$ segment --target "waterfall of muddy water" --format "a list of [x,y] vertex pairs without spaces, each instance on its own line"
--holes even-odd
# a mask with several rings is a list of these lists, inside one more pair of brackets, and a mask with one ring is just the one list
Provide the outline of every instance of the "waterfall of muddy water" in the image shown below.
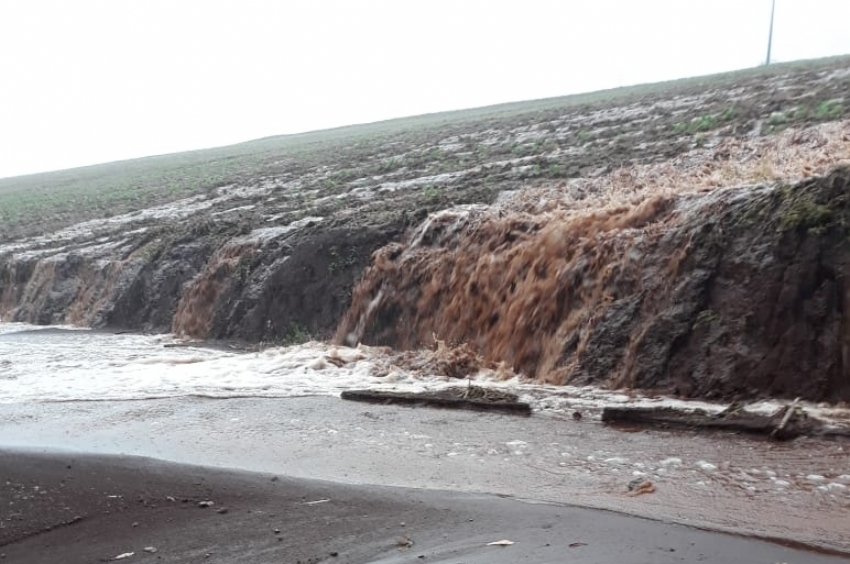
[[[522,202],[499,208],[464,207],[433,214],[403,241],[380,249],[354,292],[351,307],[338,328],[336,342],[351,345],[363,343],[409,349],[433,346],[434,340],[466,345],[492,363],[504,362],[515,371],[546,384],[603,384],[615,387],[661,389],[686,396],[711,397],[798,395],[813,399],[850,400],[850,367],[842,362],[845,347],[838,335],[846,324],[840,280],[847,268],[844,226],[849,218],[850,169],[838,169],[830,175],[786,189],[773,185],[718,189],[703,193],[649,196],[584,210],[561,209],[540,213],[525,213]],[[807,226],[809,210],[823,210],[824,227]]]
[[236,239],[215,252],[202,271],[182,294],[172,325],[173,333],[180,335],[189,335],[200,338],[207,338],[210,334],[213,321],[213,312],[220,297],[239,274],[240,265],[245,264],[253,258],[258,246],[254,243]]
[[[366,387],[402,391],[438,390],[450,386],[466,386],[466,381],[433,374],[442,361],[422,351],[402,353],[371,347],[352,348],[315,343],[250,353],[192,344],[169,335],[152,336],[0,323],[0,445],[68,446],[68,436],[80,439],[69,448],[116,449],[192,462],[240,465],[263,471],[281,471],[280,460],[294,461],[287,473],[310,476],[343,481],[356,478],[371,483],[511,492],[519,496],[606,507],[656,517],[800,538],[832,547],[850,543],[850,464],[846,443],[810,440],[778,445],[728,434],[628,433],[606,428],[598,422],[599,409],[604,405],[671,406],[721,411],[724,405],[611,392],[593,387],[550,386],[524,382],[500,367],[478,367],[476,357],[443,351],[444,360],[468,368],[477,384],[512,391],[534,406],[535,415],[529,419],[435,410],[387,407],[364,419],[364,407],[349,403],[331,404],[268,403],[264,398],[336,396],[343,390]],[[836,425],[850,425],[850,410],[805,403],[807,411]],[[638,477],[653,480],[659,491],[638,499],[625,496],[625,484]],[[781,404],[769,401],[747,406],[749,410],[773,413]],[[161,429],[152,452],[148,439],[151,428]],[[577,409],[585,415],[579,424],[569,416]],[[206,403],[197,396],[231,400]]]
[[[435,214],[414,233],[408,246],[393,245],[378,252],[364,282],[357,288],[350,317],[343,322],[339,338],[353,345],[361,341],[368,326],[373,341],[408,349],[432,344],[434,335],[451,343],[470,343],[488,359],[506,362],[516,370],[548,383],[564,384],[570,375],[558,366],[563,353],[563,342],[594,324],[592,313],[600,303],[613,300],[618,294],[639,295],[642,282],[636,277],[644,239],[662,234],[658,226],[673,219],[670,199],[652,197],[633,208],[617,208],[581,217],[514,214],[502,218],[493,212],[469,209]],[[579,353],[584,346],[580,336],[575,348]]]
[[[34,266],[31,276],[19,275],[18,271],[19,265],[13,264],[10,269],[9,278],[2,286],[2,296],[0,296],[0,314],[7,314],[15,309],[19,304],[27,303],[32,311],[40,310],[49,293],[49,289],[53,284],[56,267],[62,257],[52,258],[40,261]],[[16,283],[19,277],[25,280],[30,279],[26,285]],[[36,322],[35,318],[27,321]]]
[[[26,322],[45,324],[58,321],[42,314],[47,309],[62,310],[62,322],[90,327],[102,321],[101,317],[119,290],[135,276],[146,262],[143,257],[144,249],[125,247],[128,241],[120,239],[112,242],[91,244],[79,249],[76,255],[61,253],[46,257],[36,262],[28,261],[33,256],[39,256],[40,251],[23,252],[12,256],[6,267],[5,276],[0,281],[0,316]],[[122,248],[126,251],[115,258],[87,260],[86,255],[93,257]],[[49,301],[54,308],[44,308]]]

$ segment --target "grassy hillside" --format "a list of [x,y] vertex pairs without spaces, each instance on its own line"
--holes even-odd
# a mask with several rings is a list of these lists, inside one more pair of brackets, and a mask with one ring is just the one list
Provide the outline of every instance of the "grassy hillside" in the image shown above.
[[[612,107],[627,107],[631,103],[691,97],[742,83],[757,83],[791,73],[823,74],[850,66],[850,56],[770,66],[704,77],[608,90],[599,92],[406,118],[308,133],[267,138],[226,147],[146,158],[0,180],[0,242],[50,231],[81,221],[132,211],[199,194],[210,194],[218,187],[285,175],[291,178],[319,170],[330,170],[314,188],[330,195],[351,179],[411,168],[410,151],[418,151],[418,166],[431,174],[445,173],[511,158],[532,156],[595,141],[590,131],[573,131],[570,135],[535,143],[470,144],[460,156],[439,151],[439,144],[450,137],[491,130],[511,130],[554,121],[565,112],[580,113]],[[845,76],[803,106],[798,97],[787,98],[774,92],[755,112],[727,100],[709,100],[711,108],[691,104],[686,113],[672,112],[656,135],[697,136],[739,121],[766,120],[769,128],[778,128],[802,121],[836,120],[847,112],[848,104],[834,96],[850,90],[850,78]],[[568,159],[545,167],[540,177],[567,178],[579,175]]]

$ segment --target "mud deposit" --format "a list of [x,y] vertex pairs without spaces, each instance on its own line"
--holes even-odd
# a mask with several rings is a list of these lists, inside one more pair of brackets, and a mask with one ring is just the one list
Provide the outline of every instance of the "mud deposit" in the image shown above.
[[[684,397],[712,398],[801,397],[816,401],[850,401],[850,322],[848,316],[848,171],[840,166],[850,161],[850,123],[847,119],[850,62],[844,58],[699,80],[347,129],[340,132],[270,141],[186,156],[186,167],[165,159],[127,163],[126,176],[144,170],[135,187],[110,187],[109,166],[103,178],[76,178],[106,186],[87,207],[76,200],[26,203],[40,181],[59,190],[74,172],[3,181],[1,195],[18,192],[0,211],[0,316],[7,321],[166,332],[194,337],[280,344],[336,337],[339,343],[390,345],[403,353],[443,342],[459,361],[443,363],[443,374],[463,376],[481,366],[548,384],[598,385],[655,390]],[[233,169],[213,179],[198,177],[198,170],[218,170],[232,159]],[[143,205],[115,196],[136,190]]]
[[[666,521],[793,541],[838,550],[850,544],[850,472],[847,441],[804,438],[782,443],[757,440],[730,433],[667,432],[643,429],[612,429],[600,422],[600,411],[609,406],[675,407],[714,413],[728,412],[730,406],[584,387],[542,385],[506,376],[499,368],[479,367],[469,382],[431,372],[448,360],[476,362],[445,350],[401,353],[363,346],[355,349],[315,343],[250,352],[185,344],[170,336],[151,336],[0,324],[0,447],[71,449],[84,452],[145,455],[161,459],[360,484],[377,484],[505,494],[523,498],[610,509]],[[533,407],[532,417],[465,411],[344,402],[333,396],[365,388],[395,393],[514,398]],[[809,416],[841,430],[850,427],[850,410],[800,401]],[[778,413],[782,405],[774,401],[739,406],[744,413]],[[635,480],[649,480],[656,491],[634,497],[627,487]]]
[[[171,564],[205,561],[221,564],[255,564],[259,562],[329,562],[394,564],[423,560],[438,564],[513,564],[519,557],[527,564],[561,562],[566,554],[573,563],[612,562],[623,564],[701,562],[708,564],[762,564],[766,562],[804,562],[808,564],[839,564],[847,560],[841,556],[816,554],[771,543],[604,512],[555,504],[532,503],[477,494],[332,484],[326,482],[170,464],[137,457],[89,456],[60,452],[41,454],[1,451],[0,470],[5,479],[0,488],[0,503],[13,511],[0,530],[0,549],[6,562],[14,563],[62,564],[119,561]],[[501,536],[512,539],[499,544]]]
[[[740,436],[654,431],[621,432],[587,419],[577,422],[552,411],[527,418],[460,411],[355,404],[334,398],[315,397],[282,399],[249,398],[224,400],[182,398],[141,401],[7,404],[0,406],[0,444],[7,446],[49,447],[101,453],[131,453],[180,462],[253,470],[294,478],[301,477],[350,483],[480,492],[615,510],[663,521],[775,538],[845,552],[850,544],[850,471],[846,444],[813,439],[784,443],[757,442]],[[655,493],[631,496],[627,484],[638,478],[653,482]]]

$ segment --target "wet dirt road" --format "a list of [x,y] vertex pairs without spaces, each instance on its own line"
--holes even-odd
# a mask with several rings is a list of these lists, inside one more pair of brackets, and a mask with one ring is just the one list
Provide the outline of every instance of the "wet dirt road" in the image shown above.
[[[850,443],[806,439],[780,445],[732,435],[703,435],[654,431],[622,432],[593,421],[576,422],[556,414],[539,413],[529,419],[487,414],[355,404],[326,396],[282,399],[236,398],[221,400],[190,398],[111,402],[0,404],[0,446],[63,448],[86,452],[143,455],[171,461],[268,472],[354,484],[388,485],[488,493],[607,509],[672,522],[801,543],[833,550],[846,550],[850,543]],[[653,481],[656,493],[630,497],[626,485],[639,476]]]
[[612,513],[557,504],[530,503],[486,495],[444,491],[350,485],[165,463],[145,458],[97,456],[58,452],[39,453],[0,450],[0,474],[6,479],[0,487],[0,503],[13,511],[0,530],[0,559],[11,564],[124,561],[145,563],[178,564],[205,562],[213,564],[256,564],[277,562],[400,563],[415,561],[438,563],[546,563],[568,561],[572,563],[671,564],[686,562],[755,564],[774,563],[838,564],[848,560],[840,555],[817,554],[775,544]]

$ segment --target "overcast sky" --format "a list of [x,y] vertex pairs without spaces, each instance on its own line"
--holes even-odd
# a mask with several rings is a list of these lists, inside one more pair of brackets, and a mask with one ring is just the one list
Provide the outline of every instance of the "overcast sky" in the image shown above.
[[[0,177],[227,144],[261,137],[430,112],[552,96],[754,66],[765,60],[771,0],[504,0],[306,0],[302,1],[60,0],[3,0],[0,4]],[[773,59],[783,61],[850,52],[850,3],[845,0],[777,0]]]

